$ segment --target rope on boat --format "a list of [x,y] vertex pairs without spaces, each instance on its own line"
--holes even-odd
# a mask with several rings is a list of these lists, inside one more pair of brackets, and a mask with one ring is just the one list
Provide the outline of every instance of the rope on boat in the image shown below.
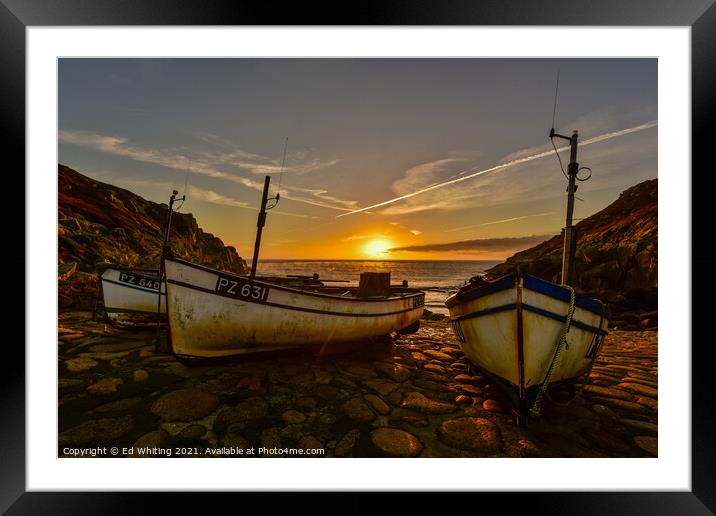
[[[575,392],[573,397],[569,401],[565,403],[561,403],[557,402],[550,397],[548,391],[546,394],[551,403],[555,403],[559,405],[566,406],[570,404],[583,390],[589,381],[589,377],[597,357],[598,353],[591,357],[592,360],[588,370],[583,374],[583,380],[578,388]],[[605,316],[606,306],[602,302],[601,306],[602,308],[599,323],[597,327],[601,331]]]
[[551,361],[544,379],[538,391],[536,399],[530,411],[533,416],[539,416],[542,408],[542,400],[546,393],[555,366],[558,360],[563,348],[566,344],[566,337],[570,329],[575,309],[575,290],[570,286],[564,285],[570,292],[569,309],[562,329]]

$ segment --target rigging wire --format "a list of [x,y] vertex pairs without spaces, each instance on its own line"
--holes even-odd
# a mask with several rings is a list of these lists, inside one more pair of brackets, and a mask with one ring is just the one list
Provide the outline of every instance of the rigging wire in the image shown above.
[[[581,182],[589,180],[592,175],[592,169],[588,167],[580,167],[577,171],[575,179]],[[556,112],[558,97],[560,74],[560,70],[558,67],[557,75],[555,93],[553,106],[552,133],[554,132],[554,126],[556,118]],[[559,162],[560,168],[565,178],[569,179],[569,175],[565,172],[559,152],[554,142],[553,136],[550,136],[550,141],[552,145]],[[577,174],[582,170],[588,170],[589,174],[587,177],[581,178]]]
[[188,179],[191,167],[191,157],[189,157],[188,160],[188,166],[187,171],[185,176],[185,180],[183,192],[181,200],[181,204],[174,210],[177,212],[182,208],[184,203],[185,203],[186,197],[186,193],[188,181]]
[[555,146],[553,138],[550,138],[550,141],[553,147],[559,162],[560,168],[565,178],[569,178],[563,167],[563,164],[560,157],[559,152]]
[[288,137],[286,137],[284,145],[283,156],[279,177],[279,182],[278,184],[276,196],[272,199],[274,202],[271,206],[267,206],[266,209],[267,210],[271,209],[277,206],[280,198],[280,191],[282,182],[282,178],[285,165]]

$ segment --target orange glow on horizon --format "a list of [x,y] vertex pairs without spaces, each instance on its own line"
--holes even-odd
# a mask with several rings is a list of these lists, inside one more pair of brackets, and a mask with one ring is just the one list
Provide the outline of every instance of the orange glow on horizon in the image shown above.
[[[519,248],[496,251],[473,251],[469,250],[453,251],[424,251],[392,250],[406,244],[403,239],[380,234],[370,235],[347,242],[343,235],[322,236],[311,241],[289,241],[285,242],[268,239],[261,246],[260,259],[285,260],[404,260],[412,261],[417,260],[447,260],[451,261],[470,260],[487,260],[502,261],[523,249]],[[244,259],[250,260],[253,250],[252,243],[244,241],[240,242],[233,241],[233,245]]]
[[369,241],[362,247],[362,251],[365,256],[370,259],[390,259],[390,254],[388,250],[396,246],[391,241],[381,238],[377,238]]
[[[426,238],[424,233],[417,235],[404,228],[386,224],[374,223],[370,224],[358,224],[346,230],[340,227],[322,227],[320,231],[309,234],[310,238],[296,238],[293,232],[277,231],[275,225],[266,227],[260,251],[260,259],[279,260],[368,260],[444,261],[479,260],[502,261],[523,249],[522,247],[500,250],[424,250],[420,249],[410,250],[403,247],[426,245],[433,242],[439,245],[440,241]],[[253,252],[253,241],[248,239],[242,234],[243,239],[226,240],[226,244],[233,245],[244,259],[250,260]],[[240,234],[235,225],[228,230],[235,234]],[[244,228],[240,228],[241,233],[250,233]],[[445,240],[453,237],[449,235]]]

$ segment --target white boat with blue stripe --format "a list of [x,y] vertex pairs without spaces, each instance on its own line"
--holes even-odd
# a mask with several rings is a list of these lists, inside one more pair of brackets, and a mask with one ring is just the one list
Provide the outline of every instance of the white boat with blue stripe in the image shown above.
[[610,313],[607,307],[601,302],[576,293],[569,287],[558,285],[527,274],[515,274],[478,285],[468,285],[446,299],[453,329],[465,354],[476,366],[509,394],[519,414],[524,415],[535,403],[539,392],[556,385],[574,383],[582,376],[588,374],[600,351],[607,329]]

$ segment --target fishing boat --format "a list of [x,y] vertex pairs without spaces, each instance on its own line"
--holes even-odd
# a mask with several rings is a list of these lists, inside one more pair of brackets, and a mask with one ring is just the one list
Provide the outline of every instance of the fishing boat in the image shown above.
[[386,296],[361,297],[359,287],[317,286],[291,287],[216,270],[168,254],[164,259],[168,300],[168,340],[172,351],[179,358],[213,358],[305,346],[332,346],[379,337],[392,333],[415,329],[423,312],[424,291],[401,287],[391,287]]
[[600,351],[607,328],[610,312],[602,302],[576,293],[571,288],[555,284],[528,274],[512,274],[493,281],[465,286],[445,300],[453,330],[467,358],[507,393],[520,415],[526,415],[526,410],[535,406],[540,390],[570,384],[589,372]]
[[110,322],[136,322],[137,318],[156,317],[158,310],[162,317],[166,311],[165,287],[164,282],[160,280],[158,269],[131,268],[118,265],[110,265],[103,270],[100,276],[100,287],[106,320]]
[[[601,301],[576,293],[572,286],[576,245],[576,233],[573,224],[573,212],[577,179],[584,182],[591,177],[591,169],[577,164],[578,131],[574,131],[571,136],[560,135],[552,128],[549,134],[550,140],[556,137],[570,141],[570,160],[567,171],[561,170],[568,179],[566,224],[563,230],[563,243],[561,285],[530,275],[516,272],[491,282],[478,277],[445,300],[453,330],[465,354],[477,368],[485,373],[510,396],[516,410],[518,423],[524,427],[528,415],[539,416],[543,398],[564,387],[570,397],[574,395],[574,384],[589,372],[599,354],[607,330],[610,314],[608,309]],[[589,169],[589,177],[578,178],[581,169]]]
[[[207,267],[178,257],[165,245],[162,256],[161,277],[166,281],[168,345],[178,359],[216,358],[299,347],[328,347],[385,336],[394,332],[407,333],[417,331],[424,308],[425,292],[407,287],[407,283],[397,286],[390,286],[390,273],[363,273],[358,287],[324,286],[317,276],[287,276],[288,280],[277,282],[256,275],[262,231],[266,220],[266,212],[277,205],[280,196],[268,197],[270,176],[266,176],[257,223],[257,230],[251,269],[249,275],[239,275]],[[176,190],[169,203],[171,213]],[[168,239],[169,217],[165,235],[165,243]],[[269,201],[275,201],[271,207],[267,205]]]

